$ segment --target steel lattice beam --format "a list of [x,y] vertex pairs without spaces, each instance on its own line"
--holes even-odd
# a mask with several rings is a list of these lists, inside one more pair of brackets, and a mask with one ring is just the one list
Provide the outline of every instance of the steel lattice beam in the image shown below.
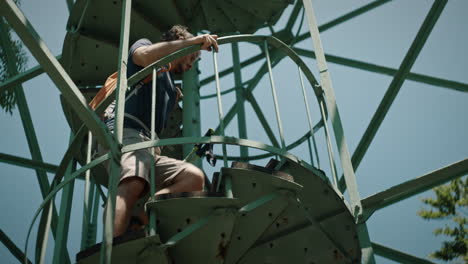
[[[322,33],[327,30],[336,26],[368,12],[369,11],[389,2],[393,0],[377,0],[375,1],[370,3],[350,12],[339,17],[318,27],[319,32]],[[300,42],[301,41],[309,38],[309,33],[307,32],[298,37],[296,42]]]
[[74,1],[72,0],[66,0],[67,6],[70,13],[72,9],[72,8],[74,4]]
[[3,162],[23,167],[34,169],[38,169],[42,170],[46,172],[55,173],[58,168],[58,166],[53,164],[45,163],[30,159],[28,159],[16,156],[3,153],[0,153],[0,162]]
[[[352,11],[325,24],[319,27],[319,31],[322,32],[327,30],[335,26],[345,22],[360,15],[386,3],[392,0],[378,0],[369,4],[357,9]],[[264,64],[258,71],[246,90],[251,91],[255,88],[258,83],[260,79],[266,72],[266,65]],[[258,61],[264,57],[262,53],[241,63],[241,67],[245,67]],[[236,106],[233,106],[227,113],[224,120],[226,126],[228,125],[235,115]],[[306,33],[295,39],[294,43],[297,43],[309,37],[309,33]],[[225,76],[233,72],[233,67],[225,70],[220,73],[219,77]],[[205,79],[200,82],[201,86],[209,83],[216,78],[212,76]],[[274,65],[275,63],[274,52],[271,57]],[[215,130],[218,131],[219,127]]]
[[[372,118],[352,157],[352,162],[354,170],[358,168],[363,158],[389,110],[412,67],[429,36],[434,26],[438,20],[448,0],[436,0],[430,10],[416,36],[411,46],[401,64],[389,87]],[[346,186],[344,181],[344,177],[341,176],[339,188],[343,193],[346,189]]]
[[[22,85],[16,85],[14,88],[14,92],[17,100],[17,104],[28,145],[32,158],[41,163],[43,162],[42,156],[29,109]],[[10,76],[15,76],[19,73],[16,67],[17,62],[7,36],[7,27],[6,23],[0,23],[0,42],[4,49],[3,48],[7,61],[7,70]],[[45,171],[38,168],[35,168],[37,178],[42,196],[45,197],[50,188],[49,182]],[[54,238],[58,238],[61,235],[57,228],[58,217],[55,208],[52,212],[52,229]],[[69,255],[65,250],[64,255],[67,259],[64,263],[69,263]]]
[[[278,147],[279,147],[279,144],[277,139],[276,138],[274,133],[261,109],[261,108],[257,101],[253,95],[250,91],[245,90],[244,93],[244,98],[240,100],[242,100],[242,101],[246,99],[251,105],[253,109],[257,116],[257,117],[265,131],[273,146]],[[239,102],[236,103],[239,104]]]
[[[242,82],[242,77],[240,63],[239,47],[238,43],[232,43],[231,46],[232,52],[232,56],[234,67],[234,77],[236,96],[237,105],[237,109],[238,131],[240,138],[248,138],[247,133],[246,117],[245,110],[245,106],[244,102],[245,96],[243,93],[244,89]],[[240,155],[243,160],[248,157],[248,148],[244,147],[240,147]]]
[[[69,235],[70,219],[73,197],[75,180],[70,183],[62,189],[62,195],[60,205],[60,216],[58,220],[57,227],[58,234],[56,240],[54,247],[53,264],[70,263],[70,258],[67,252],[67,243]],[[67,169],[65,180],[76,170],[77,161],[73,160]]]
[[362,200],[362,204],[366,213],[366,219],[375,211],[383,208],[423,192],[454,179],[468,174],[468,158],[467,158],[422,176],[397,185],[386,190],[368,197]]
[[[319,99],[321,107],[322,118],[326,119],[323,104],[325,101],[328,112],[329,118],[332,124],[336,143],[346,184],[349,188],[349,196],[351,207],[351,212],[356,220],[362,216],[362,206],[355,175],[346,141],[342,124],[331,79],[321,41],[319,29],[315,16],[315,12],[311,0],[303,0],[306,15],[312,40],[313,46],[317,56],[317,67],[320,73],[320,85],[323,90],[322,98]],[[367,264],[374,264],[375,260],[366,223],[361,223],[357,225],[357,234],[362,254],[362,263]],[[331,148],[329,148],[330,161],[332,169],[335,163],[333,159]],[[336,170],[331,170],[336,178]],[[327,131],[326,120],[325,121],[325,128]],[[326,140],[329,140],[328,135]]]
[[[125,92],[128,86],[129,86],[126,74],[127,70],[127,64],[129,49],[130,27],[130,21],[132,5],[132,0],[123,0],[122,3],[119,50],[118,65],[118,75],[116,88],[115,119],[115,126],[114,131],[116,138],[116,143],[121,144],[123,137],[123,127],[125,100]],[[112,252],[114,225],[115,208],[118,183],[118,179],[121,172],[120,159],[113,159],[110,164],[110,173],[108,181],[108,194],[107,205],[105,209],[103,232],[103,240],[100,252],[100,264],[110,264],[112,260]],[[153,107],[151,116],[154,117],[154,113],[155,109]],[[155,76],[156,69],[152,68],[153,74]],[[153,87],[154,87],[155,78],[153,77]],[[153,184],[150,188],[154,188]]]
[[[328,62],[351,67],[371,72],[383,74],[391,76],[395,76],[399,70],[392,68],[388,67],[370,63],[347,58],[326,54],[325,56]],[[416,73],[409,72],[405,79],[436,86],[450,89],[463,92],[468,92],[468,84],[459,82]],[[309,57],[315,59],[315,53],[312,51],[300,48],[293,48],[299,55]]]
[[[244,90],[244,98],[241,99],[244,100],[248,95],[250,93],[255,89],[257,85],[260,81],[263,76],[268,70],[267,63],[265,62],[260,68],[256,74],[251,80],[248,87]],[[226,127],[230,122],[231,122],[234,117],[236,113],[237,107],[237,105],[233,105],[227,113],[224,118],[224,123]],[[279,62],[282,57],[283,59],[283,55],[276,51],[273,51],[271,56],[272,64],[275,65]],[[219,133],[220,126],[219,128],[219,126],[215,129],[216,133]],[[260,119],[261,115],[262,116],[261,112],[256,112]],[[278,141],[273,139],[272,144],[274,144],[273,141]],[[270,137],[273,136],[274,135],[270,135]],[[270,126],[266,126],[264,127],[268,127]]]
[[[41,74],[44,73],[44,69],[39,65],[36,66],[22,73],[20,73],[9,79],[0,84],[0,93],[7,89],[23,83],[30,80],[35,77],[36,77]],[[56,59],[60,61],[62,55],[58,55],[57,57],[56,55]]]
[[436,263],[420,258],[416,257],[400,251],[378,244],[373,242],[372,244],[375,254],[388,259],[404,264],[434,264]]
[[44,42],[24,15],[12,0],[2,0],[0,3],[1,14],[5,17],[10,25],[32,54],[41,65],[72,107],[75,110],[82,120],[98,139],[99,142],[105,147],[111,149],[112,153],[118,153],[117,145],[113,136],[99,119],[97,115],[88,107],[84,97],[58,61],[51,53]]
[[16,245],[0,228],[0,241],[5,245],[7,249],[9,249],[12,254],[20,263],[24,263],[25,260],[25,258],[28,264],[32,264],[32,262],[28,259],[27,259],[25,255]]
[[[319,26],[319,30],[321,33],[327,30],[343,23],[350,20],[371,10],[391,1],[392,0],[377,0],[373,2],[350,12],[331,21]],[[254,63],[265,57],[263,53],[261,53],[242,62],[240,67],[245,67]],[[310,36],[308,32],[297,37],[291,44],[292,45],[299,42],[309,38]],[[211,82],[215,79],[214,75],[203,79],[200,83],[202,87],[207,84]],[[233,72],[235,68],[231,67],[219,73],[220,78],[229,74]],[[291,20],[287,23],[292,23]]]

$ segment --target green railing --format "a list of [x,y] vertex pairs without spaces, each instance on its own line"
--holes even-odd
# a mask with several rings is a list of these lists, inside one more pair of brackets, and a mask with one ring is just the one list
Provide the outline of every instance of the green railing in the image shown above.
[[[320,160],[314,135],[322,126],[324,128],[331,171],[330,170],[331,179],[336,187],[337,178],[336,167],[333,154],[333,150],[329,133],[328,126],[323,120],[327,120],[327,114],[322,90],[314,76],[299,56],[288,46],[274,37],[265,36],[243,35],[237,35],[235,36],[223,37],[218,40],[220,45],[241,42],[246,42],[259,44],[263,44],[264,51],[268,65],[272,95],[274,103],[276,117],[281,143],[281,148],[270,147],[277,149],[275,151],[262,147],[264,143],[254,144],[250,144],[251,147],[266,151],[266,154],[247,157],[247,160],[255,160],[270,157],[276,155],[282,157],[290,150],[299,145],[307,140],[312,139],[318,168],[320,169]],[[279,107],[269,54],[269,46],[277,49],[292,60],[298,67],[298,72],[302,90],[302,95],[304,99],[304,104],[307,115],[307,122],[309,126],[309,131],[305,132],[304,136],[298,139],[289,145],[286,145],[280,115]],[[158,67],[160,67],[179,57],[187,55],[200,49],[194,46],[180,50],[156,62],[137,73],[128,79],[128,86],[132,86],[153,72]],[[222,96],[235,90],[232,89],[222,92],[220,86],[217,62],[217,55],[214,51],[213,56],[214,74],[217,92],[205,98],[217,97],[219,124],[219,128],[217,130],[221,136],[225,136],[224,129],[225,131]],[[313,88],[322,117],[321,121],[314,125],[310,114],[310,110],[303,79],[303,74]],[[223,155],[217,156],[223,159],[224,166],[227,166],[227,160],[240,160],[244,157],[229,156],[223,142],[217,142],[223,145]],[[149,141],[144,143],[146,147],[162,146],[166,140]],[[182,144],[183,138],[174,138],[176,143],[165,143],[168,144]],[[231,144],[243,146],[241,142],[236,143],[231,141]],[[204,143],[196,141],[191,143]],[[311,164],[314,164],[313,159],[311,159]],[[143,148],[143,145],[139,147]]]

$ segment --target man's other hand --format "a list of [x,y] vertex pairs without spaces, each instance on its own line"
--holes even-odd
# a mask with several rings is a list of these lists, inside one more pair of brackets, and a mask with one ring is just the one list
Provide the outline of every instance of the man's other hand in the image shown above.
[[201,47],[202,50],[212,51],[212,47],[214,47],[215,51],[218,52],[218,45],[217,40],[218,36],[216,35],[205,34],[201,35],[194,37],[195,41],[195,43],[200,44],[202,44]]

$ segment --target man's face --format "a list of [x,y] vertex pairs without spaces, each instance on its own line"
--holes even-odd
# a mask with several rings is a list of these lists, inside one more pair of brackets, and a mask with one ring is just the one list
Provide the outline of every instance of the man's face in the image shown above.
[[198,59],[198,55],[197,53],[193,53],[177,59],[173,61],[173,69],[172,71],[177,74],[179,74],[187,71],[191,69],[193,65],[194,61]]

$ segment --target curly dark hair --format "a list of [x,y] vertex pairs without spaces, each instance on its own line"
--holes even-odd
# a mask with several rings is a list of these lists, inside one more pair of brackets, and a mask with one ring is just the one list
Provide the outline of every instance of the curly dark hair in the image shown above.
[[[180,40],[187,39],[195,36],[188,31],[188,28],[182,25],[174,25],[171,29],[162,34],[161,40],[163,41],[167,41]],[[196,60],[197,59],[201,56],[200,51],[197,51],[192,54],[195,56]]]
[[183,39],[187,39],[193,37],[193,35],[189,32],[187,27],[180,25],[174,25],[171,29],[164,33],[163,34],[161,38],[162,41],[170,41]]

